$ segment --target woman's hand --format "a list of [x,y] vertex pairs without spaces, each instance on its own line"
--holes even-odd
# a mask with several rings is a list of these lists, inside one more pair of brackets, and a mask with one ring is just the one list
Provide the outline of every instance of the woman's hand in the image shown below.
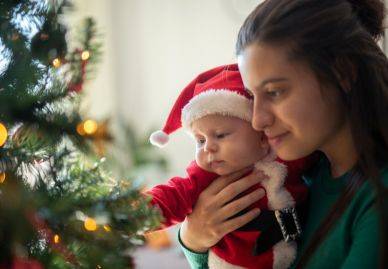
[[253,168],[247,168],[226,176],[221,176],[210,184],[200,195],[193,211],[182,224],[180,231],[180,237],[184,246],[195,252],[206,252],[210,247],[214,245],[225,235],[235,230],[249,222],[260,214],[260,210],[255,208],[240,216],[229,219],[230,218],[253,203],[262,198],[265,194],[264,190],[260,188],[238,199],[233,200],[234,197],[256,184],[266,177],[261,171],[255,171],[241,179],[239,178],[248,172]]

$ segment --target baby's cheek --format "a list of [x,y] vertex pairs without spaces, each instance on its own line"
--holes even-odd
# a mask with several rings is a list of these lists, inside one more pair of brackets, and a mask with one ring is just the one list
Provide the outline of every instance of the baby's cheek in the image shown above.
[[200,150],[197,150],[195,156],[196,163],[199,164],[197,165],[203,169],[204,169],[208,168],[205,166],[207,165],[205,159],[204,152]]

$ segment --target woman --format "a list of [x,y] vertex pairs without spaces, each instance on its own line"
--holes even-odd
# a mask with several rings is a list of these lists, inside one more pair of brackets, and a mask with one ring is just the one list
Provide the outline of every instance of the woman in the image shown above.
[[[379,253],[386,253],[387,219],[386,199],[388,180],[388,61],[376,42],[383,35],[384,4],[380,1],[332,0],[299,0],[289,1],[267,0],[251,13],[240,30],[236,47],[239,65],[245,85],[254,98],[254,117],[251,123],[255,129],[264,131],[279,157],[288,160],[304,157],[316,151],[321,151],[323,156],[306,178],[310,186],[310,203],[299,255],[295,267],[303,268],[377,268]],[[225,234],[245,224],[255,217],[253,211],[237,218],[228,219],[236,212],[225,212],[223,208],[234,196],[258,181],[249,176],[236,181],[239,175],[231,175],[217,180],[201,195],[194,211],[182,226],[180,233],[181,243],[186,247],[185,252],[193,267],[206,268],[206,250]],[[232,202],[237,209],[255,202],[247,196]],[[386,255],[380,255],[380,268],[386,267]]]

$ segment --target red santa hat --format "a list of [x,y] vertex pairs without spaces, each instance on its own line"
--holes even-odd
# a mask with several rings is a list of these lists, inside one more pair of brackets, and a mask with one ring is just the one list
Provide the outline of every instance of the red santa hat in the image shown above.
[[217,67],[200,74],[184,88],[175,103],[162,130],[154,132],[150,137],[150,142],[154,145],[161,147],[167,144],[169,139],[169,135],[181,127],[190,128],[191,124],[196,120],[208,115],[215,114],[229,116],[233,116],[251,122],[253,111],[253,100],[245,90],[237,64],[231,64]]

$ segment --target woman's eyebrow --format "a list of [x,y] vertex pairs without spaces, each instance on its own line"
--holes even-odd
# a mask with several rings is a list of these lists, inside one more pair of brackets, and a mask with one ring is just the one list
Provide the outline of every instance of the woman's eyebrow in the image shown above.
[[269,78],[264,80],[260,83],[258,87],[255,87],[258,89],[263,88],[266,84],[271,83],[279,82],[288,81],[288,78],[282,77],[277,77],[273,78]]

